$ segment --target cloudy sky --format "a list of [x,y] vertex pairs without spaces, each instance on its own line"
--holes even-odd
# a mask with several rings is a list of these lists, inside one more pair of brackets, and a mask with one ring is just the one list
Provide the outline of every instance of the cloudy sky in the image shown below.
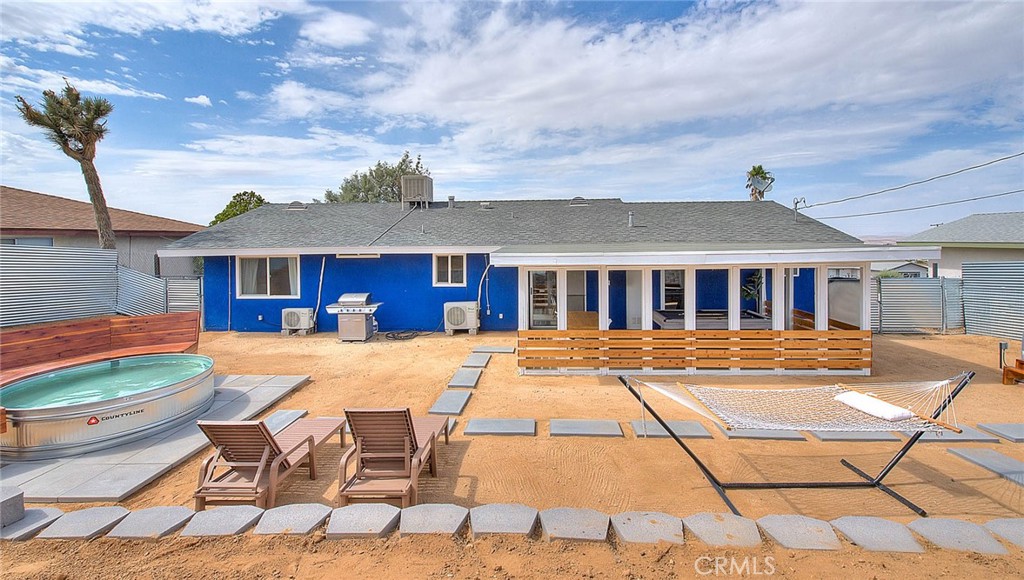
[[270,201],[310,200],[378,160],[396,161],[406,149],[421,155],[435,178],[435,196],[466,199],[616,197],[628,200],[746,200],[745,171],[761,163],[778,179],[768,198],[788,206],[805,197],[810,215],[858,236],[910,234],[975,212],[1024,211],[1024,193],[956,205],[854,218],[836,218],[994,195],[1024,188],[1024,156],[922,185],[842,203],[831,202],[955,171],[1024,151],[1024,2],[814,2],[810,3],[542,2],[465,3],[169,1],[35,2],[5,0],[0,6],[3,33],[0,57],[0,147],[3,184],[79,199],[88,199],[79,168],[19,118],[14,95],[38,102],[44,89],[61,89],[65,77],[85,94],[104,97],[115,105],[96,160],[109,205],[205,224],[240,190],[255,190]]

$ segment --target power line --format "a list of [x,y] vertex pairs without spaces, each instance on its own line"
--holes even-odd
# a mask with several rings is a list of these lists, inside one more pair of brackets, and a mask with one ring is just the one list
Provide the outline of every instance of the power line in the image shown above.
[[992,160],[984,163],[961,169],[948,173],[909,183],[894,187],[884,189],[877,191],[836,200],[817,203],[806,206],[801,209],[807,209],[815,207],[824,206],[860,199],[885,193],[902,189],[913,186],[956,175],[973,170],[1018,157],[1024,156],[1024,151],[1018,153]]
[[814,219],[820,220],[839,219],[870,216],[904,212],[970,202],[980,200],[993,198],[1015,194],[1024,192],[1024,188],[1011,191],[965,199],[938,203],[908,208],[881,211],[847,215],[819,217]]

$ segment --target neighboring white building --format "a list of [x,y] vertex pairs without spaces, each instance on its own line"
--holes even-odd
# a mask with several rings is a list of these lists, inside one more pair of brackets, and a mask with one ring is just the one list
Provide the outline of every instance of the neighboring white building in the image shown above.
[[976,214],[920,232],[898,243],[903,246],[941,246],[941,259],[929,262],[933,276],[939,276],[960,278],[963,262],[1024,261],[1024,212],[1007,212],[1003,213]]

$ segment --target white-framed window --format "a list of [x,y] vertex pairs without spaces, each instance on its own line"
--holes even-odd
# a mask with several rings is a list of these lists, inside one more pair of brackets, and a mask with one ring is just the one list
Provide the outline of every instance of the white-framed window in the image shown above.
[[53,237],[6,237],[1,239],[0,240],[0,244],[7,245],[45,246],[48,247],[53,246]]
[[435,254],[433,257],[433,286],[455,286],[466,287],[466,258],[465,254]]
[[299,261],[297,256],[269,256],[267,257],[238,257],[236,265],[237,289],[238,298],[296,298],[300,297],[299,280]]

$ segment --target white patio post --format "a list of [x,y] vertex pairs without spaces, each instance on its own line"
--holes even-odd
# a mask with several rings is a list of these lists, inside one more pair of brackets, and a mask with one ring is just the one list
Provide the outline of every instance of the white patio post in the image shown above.
[[601,267],[598,269],[599,317],[599,330],[608,330],[609,326],[609,280],[607,267]]
[[786,281],[785,268],[780,264],[775,264],[772,269],[772,286],[773,290],[772,303],[772,330],[786,330],[786,313],[789,301],[787,296],[788,292]]
[[730,266],[728,272],[728,324],[727,328],[730,330],[740,330],[740,309],[741,305],[740,296],[740,266]]
[[815,329],[820,331],[829,329],[829,313],[828,290],[828,264],[815,266]]
[[519,330],[525,330],[529,329],[529,319],[531,303],[529,292],[529,284],[528,271],[526,267],[520,266],[518,269],[518,287],[519,293],[518,326]]
[[641,306],[641,330],[653,330],[653,270],[650,268],[643,268],[641,278],[642,295]]
[[684,325],[687,330],[696,330],[696,269],[693,267],[689,267],[684,270]]
[[861,299],[861,313],[860,328],[863,330],[872,330],[871,313],[871,284],[875,283],[871,278],[871,266],[870,262],[860,263]]
[[567,330],[567,270],[559,268],[556,272],[556,308],[557,330]]

